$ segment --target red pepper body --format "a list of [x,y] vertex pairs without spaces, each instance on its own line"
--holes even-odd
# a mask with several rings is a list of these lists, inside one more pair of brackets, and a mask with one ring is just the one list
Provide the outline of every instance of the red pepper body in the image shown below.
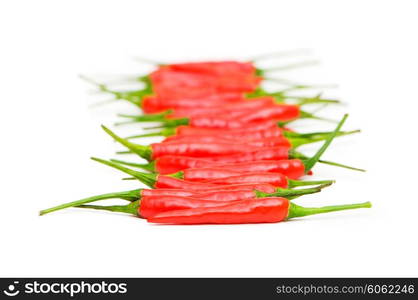
[[249,151],[255,151],[259,148],[255,146],[248,146],[244,147],[240,144],[219,143],[191,142],[174,142],[170,143],[155,143],[151,145],[152,149],[152,158],[155,159],[163,156],[170,155],[179,155],[193,157],[211,157],[218,156],[241,153]]
[[210,200],[196,199],[191,197],[173,196],[146,196],[141,199],[140,205],[138,209],[139,215],[145,218],[151,217],[159,213],[176,210],[186,209],[201,208],[211,207],[225,205],[231,202],[225,201],[216,201]]
[[225,185],[230,184],[253,183],[268,183],[276,187],[286,188],[288,185],[287,177],[282,174],[278,173],[271,173],[265,172],[261,173],[255,172],[253,173],[247,173],[234,176],[216,179],[209,180],[205,182],[216,184],[220,184]]
[[155,196],[159,197],[162,196],[174,196],[191,197],[199,199],[207,200],[220,201],[231,201],[249,199],[256,197],[256,192],[252,189],[255,187],[259,190],[268,191],[272,191],[272,186],[266,184],[262,184],[254,186],[253,184],[247,185],[241,185],[231,185],[231,190],[220,190],[215,188],[208,190],[193,190],[195,191],[180,189],[142,189],[141,191],[140,198],[144,197]]
[[287,199],[278,197],[273,197],[269,198],[261,198],[248,200],[236,201],[230,203],[222,206],[196,208],[166,212],[158,214],[148,219],[148,222],[156,223],[179,224],[233,224],[256,223],[273,223],[285,220],[288,215],[289,207],[290,203]]
[[[197,107],[176,107],[174,112],[166,117],[172,118],[193,117],[191,116],[226,115],[232,117],[241,115],[245,112],[262,108],[262,107],[275,105],[274,98],[270,97],[258,97],[260,98],[255,98],[231,102],[224,101],[224,103],[217,105],[219,106],[207,107],[197,106],[196,101],[200,101],[198,98],[194,103]],[[202,99],[205,100],[211,100],[209,99]]]
[[193,72],[213,75],[216,76],[221,76],[239,74],[255,75],[256,70],[252,62],[248,62],[226,61],[220,61],[218,62],[206,62],[186,63],[172,64],[168,66],[171,70],[178,71],[189,72]]
[[[198,128],[190,126],[181,126],[177,127],[176,132],[176,136],[193,135],[217,135],[225,138],[241,140],[242,139],[256,139],[283,136],[283,129],[279,128],[275,122],[273,122],[273,126],[265,129],[252,130],[252,128],[238,129],[230,130],[226,129],[222,130],[223,129]],[[270,125],[272,123],[269,121]]]
[[253,131],[257,131],[267,129],[278,126],[276,121],[272,120],[265,120],[250,122],[244,122],[237,120],[232,120],[228,118],[225,118],[213,116],[206,116],[202,117],[198,116],[199,117],[193,117],[189,118],[189,125],[193,127],[203,128],[218,129],[238,129],[246,132]]
[[194,72],[175,71],[167,67],[161,67],[149,75],[155,93],[161,96],[168,95],[173,97],[196,96],[201,96],[208,95],[219,92],[253,92],[259,85],[262,78],[248,74],[228,74],[225,76],[215,76],[211,74],[198,73]]
[[259,109],[248,112],[242,112],[241,115],[235,116],[233,117],[242,122],[250,122],[266,120],[284,121],[288,121],[296,119],[300,117],[300,110],[299,106],[295,105],[285,104],[278,105],[271,105],[263,107]]
[[176,142],[174,143],[185,142],[183,143],[192,142],[217,143],[225,143],[245,145],[260,147],[285,146],[290,147],[292,146],[289,140],[283,136],[270,138],[255,139],[251,140],[252,139],[246,139],[238,140],[225,138],[215,135],[199,135],[189,136],[172,136],[165,139],[162,143],[171,143]]
[[243,93],[218,93],[204,96],[196,97],[183,97],[179,98],[155,96],[156,95],[145,96],[142,101],[141,106],[145,114],[162,112],[171,109],[183,109],[187,110],[194,109],[219,109],[219,105],[220,106],[230,103],[245,103],[248,101],[244,99]]
[[140,193],[140,198],[148,196],[187,196],[191,197],[196,195],[196,192],[193,192],[189,190],[175,189],[164,189],[160,188],[162,189],[142,189]]
[[285,146],[279,146],[277,147],[273,147],[259,148],[254,151],[220,156],[204,157],[203,158],[210,161],[218,163],[226,164],[230,164],[242,162],[246,162],[264,160],[281,160],[289,158],[289,152],[290,148]]
[[243,172],[270,172],[279,173],[284,175],[288,178],[293,179],[297,179],[301,177],[305,174],[305,169],[304,165],[302,161],[298,159],[292,159],[290,160],[285,160],[271,161],[267,160],[263,161],[256,161],[233,164],[220,166],[217,166],[217,168],[224,168],[230,171]]
[[260,183],[268,183],[273,185],[273,186],[285,188],[288,186],[287,177],[279,173],[265,172],[248,172],[242,173],[232,170],[225,168],[215,168],[207,168],[187,169],[183,171],[183,176],[185,180],[189,181],[206,182],[214,184],[230,184],[253,183],[259,182]]
[[158,175],[154,187],[158,189],[160,188],[169,189],[182,189],[194,191],[195,190],[205,189],[216,188],[216,184],[205,183],[195,182],[191,182],[176,178],[170,177],[171,176]]
[[267,193],[272,193],[276,191],[276,188],[270,184],[266,183],[246,183],[240,184],[220,185],[208,183],[194,182],[187,181],[180,179],[162,175],[158,175],[157,180],[154,187],[158,189],[160,188],[167,189],[179,189],[190,190],[191,192],[198,191],[199,193],[208,192],[213,192],[223,190],[258,190]]
[[[208,200],[219,201],[234,201],[239,200],[252,199],[256,197],[256,194],[254,190],[248,189],[239,189],[237,190],[220,190],[213,192],[207,192],[199,194],[194,195],[193,197],[195,198]],[[270,190],[270,187],[267,188]]]
[[[202,168],[224,166],[222,165],[228,164],[228,165],[247,162],[253,162],[265,160],[288,160],[289,147],[274,147],[272,148],[260,148],[253,152],[248,152],[236,154],[220,156],[206,157],[201,158],[199,157],[177,156],[173,155],[162,156],[155,160],[155,171],[161,174],[169,174],[184,170],[191,168]],[[247,173],[252,171],[243,171]],[[265,170],[257,170],[261,172]]]

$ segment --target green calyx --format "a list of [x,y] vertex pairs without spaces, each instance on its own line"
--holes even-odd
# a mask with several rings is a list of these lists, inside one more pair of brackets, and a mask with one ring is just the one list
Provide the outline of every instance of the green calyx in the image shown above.
[[319,207],[303,207],[290,202],[290,205],[287,219],[302,217],[306,216],[311,215],[326,213],[338,211],[355,209],[364,208],[369,208],[372,206],[370,202],[366,202],[362,203],[355,204],[339,205]]
[[136,163],[124,161],[116,159],[111,159],[110,161],[120,164],[134,167],[138,168],[151,172],[155,172],[155,161],[149,162],[151,163],[143,164]]
[[150,146],[145,146],[133,143],[117,135],[109,129],[103,125],[102,124],[102,129],[113,138],[113,139],[126,147],[134,153],[147,160],[150,161],[152,160],[152,150]]
[[68,208],[86,204],[91,203],[97,201],[109,199],[116,199],[116,198],[125,200],[130,201],[135,201],[139,199],[140,195],[141,189],[134,189],[136,190],[125,191],[121,192],[109,193],[98,195],[70,202],[63,204],[50,208],[40,211],[41,216],[49,213]]
[[289,199],[289,200],[297,198],[304,195],[316,193],[320,192],[323,188],[327,187],[332,184],[331,183],[327,183],[327,184],[320,185],[315,187],[303,189],[278,188],[277,188],[276,192],[272,193],[266,193],[259,191],[255,191],[256,195],[256,197],[260,198],[265,197],[283,197]]
[[126,205],[113,205],[109,206],[93,205],[80,205],[75,207],[79,208],[100,210],[103,210],[113,212],[117,212],[131,214],[136,216],[140,216],[139,210],[140,208],[140,200],[138,200],[133,202]]
[[134,115],[118,114],[118,116],[124,118],[129,119],[129,121],[118,122],[114,124],[116,125],[116,126],[125,124],[129,124],[139,122],[163,122],[165,121],[167,116],[172,113],[172,110],[168,110],[161,113],[152,114],[140,115]]
[[168,137],[176,134],[176,128],[172,127],[166,127],[168,128],[163,128],[161,131],[157,132],[153,132],[145,134],[139,135],[135,135],[126,137],[126,139],[130,139],[146,137],[159,136]]
[[102,83],[99,83],[85,76],[81,75],[80,74],[80,78],[96,86],[101,91],[106,93],[111,94],[115,97],[115,100],[125,100],[137,106],[141,106],[141,101],[144,96],[152,93],[152,86],[148,77],[144,75],[140,81],[144,83],[144,88],[139,90],[129,91],[116,91],[111,89],[106,85]]
[[140,172],[130,169],[118,164],[111,161],[107,161],[99,158],[91,157],[91,159],[98,162],[106,165],[119,170],[125,173],[134,177],[144,184],[152,188],[153,188],[156,183],[158,174],[150,173],[144,173]]

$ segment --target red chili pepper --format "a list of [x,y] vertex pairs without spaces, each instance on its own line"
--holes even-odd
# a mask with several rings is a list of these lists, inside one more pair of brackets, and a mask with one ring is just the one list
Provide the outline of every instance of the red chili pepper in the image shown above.
[[74,207],[87,207],[86,204],[102,200],[118,198],[133,202],[127,205],[107,206],[100,206],[88,205],[89,208],[103,209],[106,210],[124,212],[131,212],[130,210],[133,206],[140,207],[140,215],[143,217],[148,217],[154,214],[165,211],[198,207],[204,207],[227,204],[228,202],[249,199],[265,197],[277,197],[284,196],[294,198],[309,194],[317,193],[330,184],[326,184],[312,188],[292,190],[279,188],[272,193],[266,193],[251,189],[227,190],[214,191],[203,193],[196,191],[192,191],[173,189],[156,189],[154,190],[142,189],[113,193],[109,193],[86,198],[79,200],[63,204],[47,209],[41,211],[39,215],[42,215],[67,208]]
[[273,97],[259,97],[245,100],[241,100],[229,103],[225,102],[216,106],[208,107],[196,106],[200,103],[195,103],[196,107],[191,107],[184,108],[176,106],[173,106],[174,112],[173,112],[165,117],[170,118],[181,118],[194,116],[213,115],[222,115],[229,114],[240,115],[244,112],[261,108],[262,107],[275,105],[275,101]]
[[219,92],[252,92],[258,87],[261,81],[261,77],[245,74],[238,74],[223,76],[216,76],[200,73],[173,71],[166,67],[162,67],[148,75],[152,84],[154,92],[158,95],[168,95],[177,97],[195,95],[193,96],[207,95]]
[[[280,146],[281,147],[261,148],[254,146],[249,146],[243,147],[239,144],[221,143],[192,142],[176,143],[156,143],[149,146],[145,146],[129,142],[129,141],[118,136],[106,127],[102,126],[105,131],[117,141],[125,146],[135,153],[148,160],[153,160],[160,157],[170,155],[179,155],[193,157],[204,157],[209,160],[219,161],[225,163],[231,162],[246,161],[250,160],[248,157],[252,156],[251,160],[274,159],[287,159],[290,147]],[[233,155],[230,157],[227,155]]]
[[242,122],[250,122],[267,120],[284,121],[288,121],[300,118],[300,107],[296,105],[284,104],[273,105],[262,107],[260,109],[252,111],[251,113],[247,112],[242,112],[241,115],[235,116],[233,117]]
[[201,62],[183,63],[173,64],[167,65],[168,68],[175,71],[192,72],[199,73],[208,74],[216,76],[223,76],[233,74],[241,74],[254,75],[256,72],[256,68],[252,62],[223,61],[218,61],[214,62],[210,61],[208,62]]
[[164,128],[162,131],[139,135],[130,136],[128,139],[133,138],[147,137],[154,136],[163,136],[167,137],[184,136],[209,135],[218,136],[231,139],[239,140],[243,139],[248,140],[283,136],[285,130],[275,125],[269,128],[258,130],[252,130],[252,128],[246,129],[224,129],[202,128],[198,128],[190,126],[180,126],[173,128]]
[[205,96],[199,97],[183,97],[178,99],[174,98],[151,95],[143,97],[141,103],[141,107],[144,113],[148,114],[155,113],[159,113],[165,111],[169,109],[176,109],[191,110],[202,109],[200,110],[209,109],[219,109],[219,107],[228,103],[232,103],[243,104],[250,101],[244,100],[243,94],[239,93],[217,93]]
[[[211,167],[227,163],[232,163],[254,161],[265,160],[286,159],[288,156],[288,149],[283,149],[279,150],[274,148],[263,148],[253,152],[246,152],[238,155],[234,154],[229,156],[207,157],[203,160],[195,160],[185,157],[181,159],[176,158],[170,168],[171,173],[174,169],[183,170],[188,168],[205,167]],[[346,114],[337,127],[324,144],[312,158],[301,161],[298,162],[299,167],[295,167],[289,168],[287,163],[283,168],[283,172],[287,171],[287,173],[281,173],[292,179],[298,178],[312,169],[314,165],[319,159],[322,154],[323,154],[337,134],[347,117]],[[145,157],[152,157],[151,152],[148,156],[143,153],[143,146],[136,147],[135,145],[115,135],[109,131],[109,134],[136,153]],[[157,165],[154,165],[154,168],[164,167],[164,163],[160,165],[160,161],[164,158],[162,157],[156,161]],[[164,168],[156,170],[165,172]],[[210,164],[209,160],[215,162],[215,164]],[[188,164],[185,168],[184,164]],[[168,158],[173,160],[173,157]],[[345,167],[347,166],[339,165]]]
[[[238,141],[233,139],[223,138],[218,136],[212,135],[213,136],[207,135],[198,135],[194,136],[175,136],[167,138],[162,143],[180,143],[178,142],[185,143],[191,142],[208,143],[225,143],[242,145],[246,145],[260,147],[265,147],[280,146],[291,147],[292,145],[290,141],[286,138],[282,136],[280,137],[269,138],[259,139],[245,141]],[[306,143],[310,143],[307,140]]]
[[156,174],[150,173],[146,173],[138,172],[122,166],[113,162],[104,160],[97,158],[92,157],[93,160],[117,169],[130,175],[136,178],[143,183],[150,187],[155,188],[184,189],[193,191],[206,190],[214,191],[219,190],[225,190],[241,188],[244,186],[248,188],[259,190],[263,192],[269,193],[273,193],[275,191],[275,187],[269,184],[263,183],[250,183],[239,185],[220,185],[208,183],[196,182],[192,182],[181,179],[184,175],[181,173],[177,173],[170,176]]
[[191,169],[176,173],[167,176],[156,174],[143,173],[124,167],[113,162],[103,160],[96,158],[91,159],[122,171],[130,175],[151,187],[167,189],[188,189],[194,191],[211,190],[215,189],[215,184],[220,186],[216,189],[228,189],[232,188],[236,189],[237,185],[241,190],[247,183],[252,188],[251,184],[268,184],[272,186],[282,188],[322,184],[329,185],[334,182],[329,180],[315,181],[299,181],[288,179],[285,175],[277,173],[256,172],[250,173],[241,173],[220,169]]
[[[148,222],[154,223],[177,224],[234,224],[257,223],[273,223],[282,221],[293,218],[311,215],[338,211],[372,207],[370,202],[354,204],[340,205],[320,207],[302,207],[291,202],[287,198],[275,197],[261,198],[224,202],[196,199],[184,197],[177,197],[173,198],[167,197],[163,198],[159,197],[149,197],[141,201],[135,201],[127,205],[102,206],[92,205],[80,205],[75,207],[112,211],[131,214],[142,217],[148,217]],[[43,211],[43,214],[53,211],[52,209]]]
[[371,203],[369,202],[354,204],[320,207],[321,208],[305,208],[292,203],[288,199],[277,197],[265,198],[237,201],[232,202],[222,206],[208,207],[201,207],[174,211],[170,211],[158,214],[148,219],[148,222],[154,223],[177,224],[234,224],[257,223],[274,223],[297,217],[300,217],[317,214],[345,210],[361,208],[371,208]]

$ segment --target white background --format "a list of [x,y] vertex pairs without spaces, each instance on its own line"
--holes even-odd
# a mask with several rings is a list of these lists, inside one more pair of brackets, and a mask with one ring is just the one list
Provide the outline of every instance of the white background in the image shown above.
[[[0,257],[0,276],[418,276],[417,250],[418,201],[414,186],[417,182],[416,137],[418,60],[416,1],[213,1],[3,1],[0,7],[1,162]],[[37,215],[40,209],[94,194],[135,188],[136,183],[120,181],[121,174],[89,160],[91,155],[110,159],[119,147],[100,130],[100,123],[111,125],[117,112],[137,113],[128,103],[120,103],[94,108],[88,107],[101,97],[89,94],[92,88],[77,77],[80,73],[96,75],[145,73],[150,67],[133,61],[132,56],[142,56],[164,61],[211,58],[245,58],[259,53],[308,47],[315,51],[310,57],[321,59],[321,66],[296,70],[276,75],[305,82],[339,84],[339,89],[327,91],[329,96],[339,96],[348,106],[320,111],[322,115],[337,119],[345,112],[350,113],[345,129],[362,128],[363,134],[337,140],[324,158],[367,168],[365,174],[319,165],[314,169],[318,178],[335,178],[338,183],[321,194],[301,199],[298,203],[308,205],[373,201],[374,208],[310,217],[280,224],[223,226],[153,226],[139,219],[122,215],[73,209],[43,217]],[[301,122],[295,127],[300,130],[332,129],[333,124]],[[115,128],[122,135],[140,131],[138,125]],[[316,145],[302,149],[308,154],[317,149]]]

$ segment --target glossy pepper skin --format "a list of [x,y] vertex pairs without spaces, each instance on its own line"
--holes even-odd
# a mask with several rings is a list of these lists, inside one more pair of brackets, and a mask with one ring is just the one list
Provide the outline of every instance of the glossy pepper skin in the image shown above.
[[262,78],[257,76],[245,74],[230,74],[226,76],[214,76],[210,74],[206,74],[193,72],[174,71],[167,67],[160,67],[159,69],[151,73],[149,76],[155,93],[162,96],[169,95],[173,97],[196,96],[203,96],[216,93],[229,92],[238,92],[242,93],[253,92],[259,85]]
[[203,207],[163,212],[155,215],[148,219],[148,222],[154,223],[173,224],[236,224],[259,223],[274,223],[293,218],[338,211],[365,208],[371,208],[371,202],[319,207],[302,207],[292,203],[287,199],[279,197],[272,197],[270,198],[260,198],[230,202],[226,205],[210,207]]
[[278,105],[273,105],[262,107],[260,109],[249,112],[242,112],[241,115],[235,115],[234,119],[240,120],[242,122],[251,122],[267,120],[284,121],[288,121],[300,118],[301,115],[299,106],[295,105],[287,104],[276,104]]
[[275,172],[287,175],[291,174],[290,178],[295,179],[300,178],[296,175],[302,176],[304,171],[304,166],[302,161],[297,159],[266,160],[262,161],[257,160],[253,160],[241,162],[218,162],[200,158],[177,156],[163,156],[154,161],[154,167],[156,172],[165,175],[192,168],[218,168],[236,171],[241,173],[246,172]]
[[231,202],[229,201],[218,201],[199,199],[190,197],[174,196],[146,196],[141,199],[140,204],[138,211],[139,215],[144,218],[148,218],[162,212],[186,209],[201,208],[205,208],[225,205]]
[[290,203],[287,199],[279,197],[272,197],[268,198],[262,198],[238,201],[221,206],[205,208],[199,208],[171,211],[158,214],[148,219],[148,222],[154,223],[177,224],[232,224],[255,223],[275,223],[285,220],[288,215]]
[[239,163],[227,165],[217,166],[217,168],[221,169],[225,169],[230,171],[243,172],[241,173],[250,172],[269,172],[278,173],[282,174],[291,179],[297,179],[301,177],[305,174],[305,168],[304,164],[301,160],[297,159],[291,159],[289,160],[286,159],[282,160],[272,160],[256,161]]
[[242,174],[234,176],[216,179],[205,181],[206,182],[214,184],[221,184],[225,185],[230,184],[236,184],[254,182],[264,183],[268,183],[276,187],[281,187],[283,188],[288,187],[288,183],[287,178],[283,174],[277,173],[251,173],[247,174]]
[[[248,152],[254,152],[259,151],[260,148],[256,146],[252,146],[248,145],[244,148],[242,144],[230,143],[221,143],[191,142],[186,142],[158,143],[151,144],[152,152],[151,158],[154,159],[168,155],[179,155],[191,157],[205,157],[211,160],[219,156],[224,156],[234,154],[242,154]],[[271,151],[284,152],[288,152],[291,148],[281,146],[283,147],[271,147]]]
[[274,186],[266,183],[251,183],[230,185],[219,185],[210,183],[192,182],[187,181],[180,179],[162,175],[158,175],[154,187],[158,189],[161,188],[178,189],[182,189],[194,191],[204,191],[233,190],[245,188],[253,190],[259,190],[266,193],[272,193],[276,190]]
[[177,99],[168,97],[164,97],[153,95],[144,96],[141,102],[141,107],[145,114],[160,113],[165,111],[169,109],[175,109],[184,110],[183,113],[191,111],[210,109],[216,109],[218,110],[220,106],[230,103],[242,104],[247,102],[244,98],[243,94],[239,93],[220,93],[199,97],[184,97]]
[[[169,117],[174,118],[208,115],[218,115],[233,114],[240,115],[244,112],[261,108],[267,106],[271,106],[275,105],[275,100],[271,97],[257,97],[259,98],[243,99],[243,98],[233,102],[224,101],[224,103],[219,103],[218,105],[204,104],[200,106],[196,105],[196,99],[194,103],[197,107],[185,107],[173,106],[174,112],[168,115]],[[211,99],[202,99],[198,100],[206,101],[211,101]]]
[[291,143],[288,139],[283,136],[276,137],[270,138],[254,139],[250,140],[240,140],[224,138],[216,135],[195,135],[191,136],[174,136],[164,139],[163,143],[184,142],[193,142],[216,143],[228,143],[233,144],[246,145],[260,147],[265,147],[280,146],[291,147]]
[[114,139],[135,153],[149,161],[151,161],[164,156],[172,155],[176,155],[188,157],[202,157],[208,160],[226,163],[267,159],[284,159],[288,157],[290,149],[289,147],[281,146],[277,146],[265,148],[261,148],[256,146],[248,146],[244,147],[238,144],[220,143],[192,143],[188,142],[182,143],[156,143],[149,146],[145,146],[133,143],[126,139],[120,137],[104,126],[101,127]]
[[167,66],[170,69],[176,71],[190,72],[208,74],[216,76],[235,75],[235,74],[254,75],[256,74],[256,68],[252,62],[225,61],[208,61],[206,62],[199,62],[185,63],[171,64]]
[[[205,135],[203,134],[212,135],[218,135],[227,138],[234,139],[238,139],[243,138],[247,139],[266,138],[282,136],[283,134],[283,129],[279,128],[275,122],[268,122],[269,127],[261,129],[253,127],[244,129],[230,130],[226,129],[224,130],[205,128],[198,128],[190,126],[180,126],[176,128],[176,135],[182,136],[187,135]],[[260,124],[264,125],[265,121]]]

